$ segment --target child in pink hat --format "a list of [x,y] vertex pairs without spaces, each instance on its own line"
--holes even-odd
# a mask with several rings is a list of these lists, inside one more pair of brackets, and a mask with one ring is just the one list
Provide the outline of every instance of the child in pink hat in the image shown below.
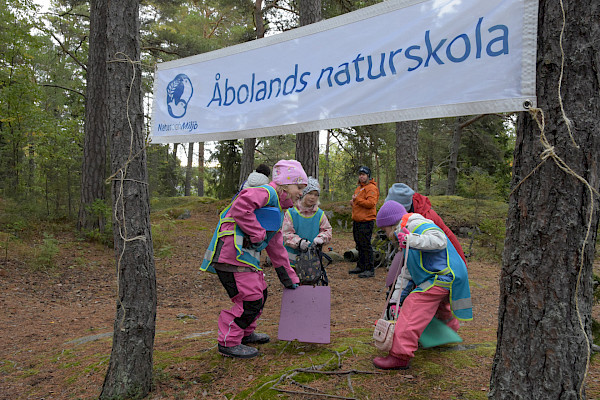
[[[230,309],[222,309],[218,321],[218,350],[222,355],[239,358],[250,358],[258,355],[258,349],[247,345],[266,343],[270,340],[268,335],[254,332],[258,319],[262,312],[267,295],[267,286],[260,262],[260,252],[265,249],[282,284],[289,289],[295,289],[300,281],[290,264],[280,231],[283,218],[283,210],[290,208],[300,197],[308,179],[300,163],[294,160],[280,160],[273,168],[273,181],[265,185],[243,189],[220,215],[219,222],[206,252],[200,270],[216,273],[234,305]],[[267,207],[270,211],[279,212],[279,227],[265,230],[256,216],[255,211]]]

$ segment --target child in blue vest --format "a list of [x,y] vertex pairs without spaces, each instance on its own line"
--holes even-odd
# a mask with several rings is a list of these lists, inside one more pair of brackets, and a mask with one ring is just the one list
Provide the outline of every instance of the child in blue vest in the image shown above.
[[330,242],[332,238],[332,228],[327,217],[319,206],[320,186],[316,178],[309,177],[307,185],[303,192],[302,198],[296,203],[295,207],[291,208],[286,211],[282,227],[284,243],[289,255],[291,265],[294,266],[297,255],[301,251],[306,251],[310,245],[321,246]]
[[407,369],[418,347],[419,338],[434,316],[456,331],[459,327],[459,320],[472,320],[472,306],[466,265],[444,232],[430,220],[419,214],[406,212],[404,206],[390,199],[380,209],[376,217],[377,226],[384,230],[389,239],[397,243],[404,252],[409,248],[407,262],[402,271],[402,280],[404,287],[398,288],[402,295],[397,303],[402,305],[395,325],[393,345],[387,356],[374,358],[373,363],[379,369]]
[[[249,358],[258,355],[258,350],[247,344],[267,343],[270,339],[268,335],[254,332],[258,319],[262,312],[267,295],[267,286],[260,262],[261,250],[265,249],[282,284],[289,289],[294,289],[300,280],[291,266],[284,246],[280,228],[283,220],[283,210],[291,207],[300,197],[307,182],[307,177],[300,163],[294,160],[281,160],[273,167],[273,181],[266,185],[244,188],[220,215],[219,222],[206,252],[200,269],[217,274],[233,304],[232,308],[221,310],[218,321],[218,351],[225,356],[241,358]],[[254,212],[260,209],[264,211],[267,207],[277,214],[276,226],[266,231]]]

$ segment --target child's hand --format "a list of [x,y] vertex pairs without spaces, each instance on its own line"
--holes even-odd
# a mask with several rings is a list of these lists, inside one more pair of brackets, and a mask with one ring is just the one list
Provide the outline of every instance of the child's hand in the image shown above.
[[299,249],[304,252],[305,250],[306,252],[308,248],[310,244],[310,242],[309,241],[305,239],[301,239],[301,240],[299,243]]
[[324,242],[323,238],[319,237],[317,237],[313,240],[313,244],[316,245],[322,245]]
[[407,237],[410,233],[406,228],[402,228],[402,231],[397,234],[399,243],[399,247],[404,249],[405,247],[406,249]]

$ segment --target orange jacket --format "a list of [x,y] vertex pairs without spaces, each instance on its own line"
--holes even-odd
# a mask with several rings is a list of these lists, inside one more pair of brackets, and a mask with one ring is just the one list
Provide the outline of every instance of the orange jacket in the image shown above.
[[363,184],[359,182],[354,194],[356,196],[352,202],[352,219],[357,222],[375,221],[377,212],[376,207],[379,197],[379,191],[376,182],[371,178],[367,183]]

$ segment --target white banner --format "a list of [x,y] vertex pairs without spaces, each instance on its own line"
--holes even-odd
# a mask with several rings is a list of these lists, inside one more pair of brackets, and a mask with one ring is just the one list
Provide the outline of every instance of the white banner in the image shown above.
[[499,112],[523,111],[526,102],[535,107],[535,68],[538,0],[390,0],[354,12],[262,39],[187,58],[158,64],[155,79],[151,136],[154,143],[196,142],[258,137],[378,123]]

